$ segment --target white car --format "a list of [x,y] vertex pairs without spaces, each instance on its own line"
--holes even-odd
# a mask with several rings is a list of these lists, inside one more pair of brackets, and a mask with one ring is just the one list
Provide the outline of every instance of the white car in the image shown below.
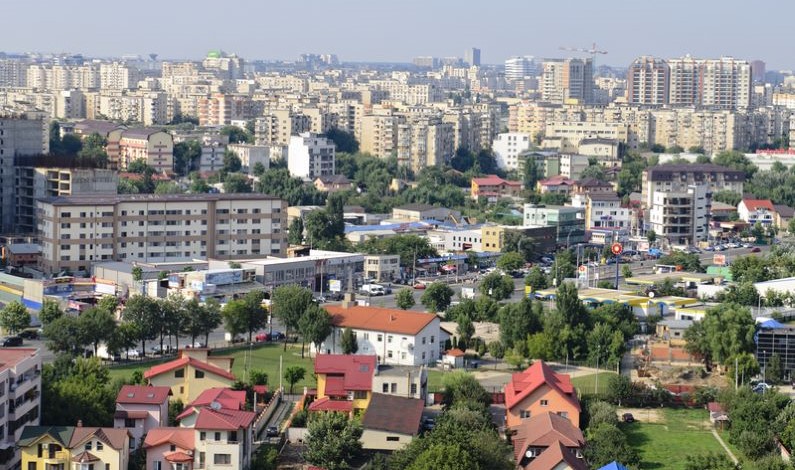
[[142,355],[140,351],[136,349],[131,349],[127,351],[126,350],[125,356],[131,358],[138,358],[142,357]]

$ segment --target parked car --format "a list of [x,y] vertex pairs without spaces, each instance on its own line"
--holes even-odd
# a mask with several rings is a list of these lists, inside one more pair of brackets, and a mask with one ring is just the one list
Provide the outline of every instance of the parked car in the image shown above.
[[15,347],[22,346],[23,342],[23,338],[19,336],[10,336],[12,337],[7,337],[3,339],[1,343],[2,347]]
[[277,426],[268,426],[266,429],[266,437],[276,437],[279,435],[279,431]]
[[771,387],[770,385],[764,382],[760,382],[753,387],[752,391],[755,393],[764,393],[768,391]]
[[634,416],[630,413],[624,413],[622,416],[622,421],[626,423],[631,423],[635,421],[635,420]]
[[131,349],[127,351],[126,351],[124,355],[129,358],[132,359],[137,359],[142,357],[143,356],[142,352],[136,349]]
[[433,429],[435,425],[435,419],[432,417],[425,417],[423,420],[422,424],[422,428],[427,431],[429,431]]
[[150,354],[155,355],[169,354],[173,351],[171,346],[167,344],[162,346],[162,350],[160,345],[159,344],[150,348]]
[[752,254],[753,253],[757,253],[761,252],[761,249],[759,247],[755,247],[751,249]]
[[322,296],[317,296],[313,299],[318,303],[323,303],[327,302],[327,301],[326,297]]
[[427,286],[423,283],[415,283],[413,287],[413,288],[417,290],[421,290],[426,289]]
[[26,329],[19,333],[19,336],[24,339],[34,340],[39,338],[39,333],[37,329]]

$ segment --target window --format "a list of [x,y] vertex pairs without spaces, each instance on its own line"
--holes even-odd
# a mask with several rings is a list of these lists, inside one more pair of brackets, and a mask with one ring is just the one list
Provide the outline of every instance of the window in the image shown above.
[[398,442],[400,439],[400,437],[398,436],[387,436],[386,439],[387,442]]
[[387,352],[387,356],[388,358],[392,358],[393,356],[393,352],[392,350],[388,350]]
[[176,446],[172,444],[171,446],[170,444],[170,451],[172,452],[176,451]]
[[184,394],[184,386],[180,386],[180,392],[178,393],[183,394]]
[[392,383],[391,386],[391,393],[397,393],[397,383]]
[[174,376],[176,378],[184,378],[185,374],[185,370],[183,369],[179,369],[175,371]]
[[412,383],[410,386],[410,394],[413,396],[417,394],[417,385],[416,383]]
[[[36,462],[29,462],[28,465],[28,470],[36,470]],[[38,457],[41,457],[40,453]]]
[[568,413],[566,412],[558,412],[557,414],[564,418],[567,418],[568,420]]
[[162,462],[160,461],[153,461],[153,470],[162,470]]
[[221,439],[221,433],[219,432],[215,432],[214,435],[214,440],[216,441],[220,441]]
[[101,441],[97,441],[96,446],[96,450],[99,451],[103,450],[104,446],[104,445]]
[[205,375],[204,371],[199,370],[195,370],[195,375],[194,373],[195,378],[200,379],[205,377]]
[[430,338],[430,343],[433,344],[434,344],[435,340],[435,336],[433,334]]
[[134,428],[135,426],[135,419],[125,418],[125,422],[124,427],[130,428]]
[[105,465],[105,470],[110,470],[110,465],[111,464],[107,463]]
[[388,335],[387,337],[387,341],[388,343],[392,343],[393,339],[393,336],[392,335]]
[[214,454],[213,459],[215,465],[231,465],[231,454]]
[[237,431],[230,431],[228,434],[228,441],[231,442],[237,442]]
[[548,406],[548,400],[541,400],[540,403],[541,406]]
[[200,432],[200,441],[202,441],[206,440],[206,432]]
[[[382,392],[384,393],[388,393],[389,389],[389,384],[387,383],[383,383],[382,386]],[[41,454],[41,452],[38,453]],[[41,455],[38,456],[41,457]]]
[[529,418],[531,416],[531,412],[528,410],[522,410],[520,413],[520,418],[525,419],[525,418]]
[[92,450],[92,442],[90,441],[86,443],[84,447],[86,451],[88,451]]
[[357,390],[358,391],[354,391],[354,399],[366,399],[367,397],[367,391]]
[[422,339],[422,344],[426,344],[426,337],[423,336]]
[[377,336],[377,340],[378,342],[382,342],[383,338],[382,334],[378,334]]
[[199,455],[199,466],[200,468],[204,467],[205,459],[205,452],[200,452]]

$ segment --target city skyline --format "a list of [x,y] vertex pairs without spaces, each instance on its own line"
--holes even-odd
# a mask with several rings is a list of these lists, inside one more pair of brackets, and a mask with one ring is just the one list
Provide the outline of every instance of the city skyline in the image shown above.
[[[562,47],[590,48],[593,43],[610,53],[596,57],[599,64],[626,67],[637,56],[678,57],[688,54],[697,57],[731,56],[747,60],[763,59],[770,69],[788,69],[794,67],[783,48],[767,46],[785,43],[786,19],[795,13],[795,5],[764,1],[755,5],[755,11],[776,11],[775,15],[730,15],[722,12],[738,11],[747,5],[737,0],[695,3],[676,0],[657,5],[620,0],[539,4],[520,4],[484,10],[473,2],[421,2],[414,0],[393,3],[352,0],[337,4],[313,0],[300,4],[252,4],[228,13],[226,20],[211,12],[219,7],[207,1],[156,3],[151,0],[140,0],[134,8],[87,0],[79,13],[64,4],[50,4],[46,19],[36,15],[29,4],[15,3],[5,6],[6,17],[15,19],[0,30],[0,42],[6,52],[79,53],[94,57],[158,54],[161,59],[199,59],[211,50],[221,49],[249,59],[293,60],[301,53],[334,53],[347,62],[410,62],[414,56],[462,57],[466,48],[480,47],[484,64],[502,64],[506,58],[523,54],[541,57],[588,56],[558,49]],[[119,36],[120,24],[132,32]]]

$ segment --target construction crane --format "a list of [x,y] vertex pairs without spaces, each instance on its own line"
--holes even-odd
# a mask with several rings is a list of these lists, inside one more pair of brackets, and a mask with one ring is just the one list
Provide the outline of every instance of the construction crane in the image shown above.
[[591,49],[581,48],[574,48],[562,46],[559,47],[560,50],[564,50],[569,51],[586,53],[590,54],[593,62],[595,64],[595,60],[596,54],[600,54],[604,55],[609,52],[602,50],[598,49],[596,43],[592,43]]

